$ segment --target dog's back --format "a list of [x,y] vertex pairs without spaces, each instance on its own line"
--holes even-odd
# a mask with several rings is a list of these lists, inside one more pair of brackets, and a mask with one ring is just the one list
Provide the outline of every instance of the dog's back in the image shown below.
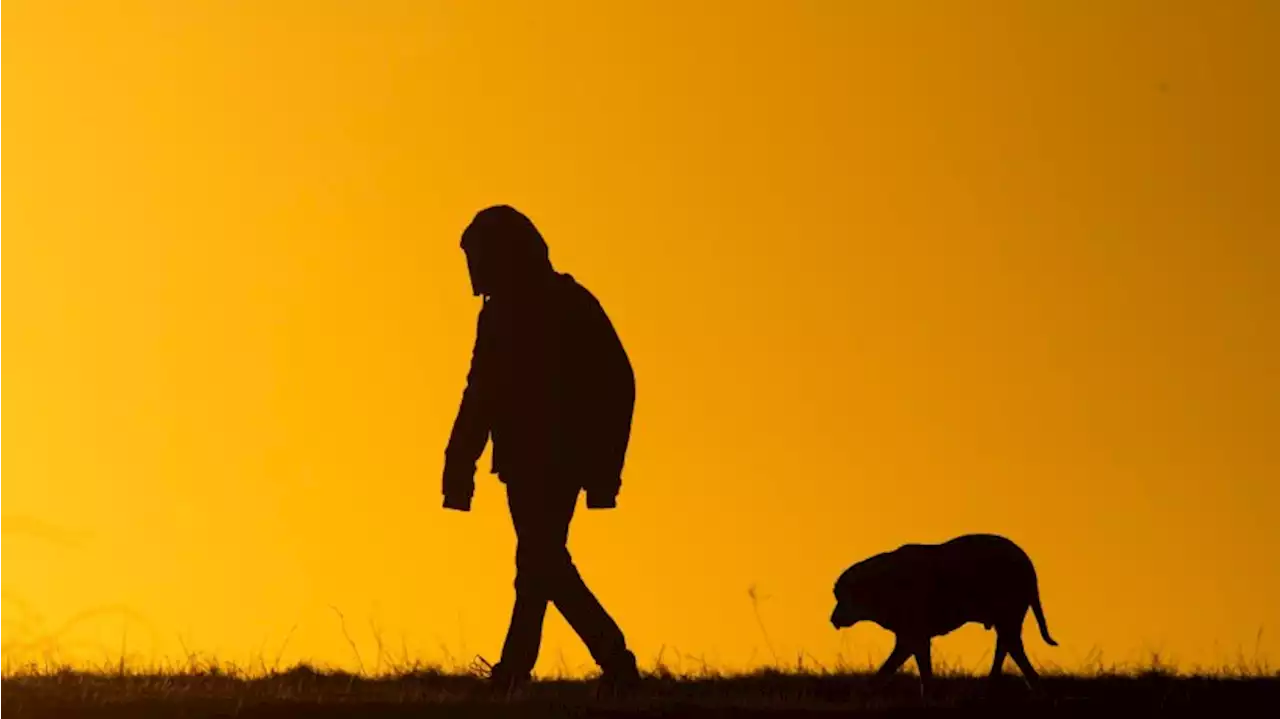
[[925,565],[930,575],[930,585],[926,602],[930,634],[936,636],[947,633],[970,621],[981,623],[987,628],[1012,621],[1011,617],[1021,617],[1028,607],[1038,606],[1036,575],[1030,559],[1021,548],[1007,538],[988,534],[970,534],[932,546],[932,560]]

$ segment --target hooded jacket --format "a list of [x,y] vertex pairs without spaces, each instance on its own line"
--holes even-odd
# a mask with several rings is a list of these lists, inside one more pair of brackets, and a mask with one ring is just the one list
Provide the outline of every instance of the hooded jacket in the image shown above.
[[493,443],[491,471],[503,482],[568,482],[586,490],[588,508],[615,507],[630,433],[635,397],[635,378],[629,359],[607,315],[595,297],[568,274],[550,272],[536,290],[517,297],[488,297],[480,313],[466,386],[446,450],[446,464],[443,488],[447,505],[468,509],[474,490],[474,468],[489,438]]

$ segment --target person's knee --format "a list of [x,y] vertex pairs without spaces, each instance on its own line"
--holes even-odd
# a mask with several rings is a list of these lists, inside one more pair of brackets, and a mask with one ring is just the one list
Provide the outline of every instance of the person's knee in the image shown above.
[[550,592],[544,579],[532,572],[526,571],[518,571],[514,583],[516,594],[520,597],[549,599]]
[[528,547],[530,548],[518,548],[516,560],[517,569],[516,586],[518,592],[523,586],[526,590],[533,591],[540,587],[548,587],[553,586],[571,577],[574,571],[570,556],[566,548]]

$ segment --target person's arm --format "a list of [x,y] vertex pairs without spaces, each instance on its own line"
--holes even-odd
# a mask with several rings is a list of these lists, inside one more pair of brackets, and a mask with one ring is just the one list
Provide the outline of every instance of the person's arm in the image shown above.
[[488,440],[491,428],[490,394],[492,354],[490,331],[488,326],[486,305],[479,317],[467,382],[446,449],[445,465],[442,486],[445,508],[461,511],[469,511],[474,491],[474,477],[476,464]]
[[592,509],[609,509],[615,507],[628,445],[635,398],[635,380],[633,368],[614,327],[601,306],[592,298],[589,316],[594,325],[597,371],[601,381],[596,390],[610,411],[605,426],[599,427],[598,447],[600,462],[597,475],[590,477],[586,492],[587,508]]

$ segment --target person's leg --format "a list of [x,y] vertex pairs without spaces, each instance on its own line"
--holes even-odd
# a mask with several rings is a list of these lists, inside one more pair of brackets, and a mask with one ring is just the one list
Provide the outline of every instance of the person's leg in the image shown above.
[[583,641],[593,658],[606,675],[632,676],[637,673],[635,657],[627,648],[624,636],[616,621],[611,617],[585,583],[573,562],[567,546],[569,528],[580,491],[576,488],[549,488],[547,499],[548,534],[543,559],[549,582],[548,596],[562,615]]
[[549,598],[545,581],[540,578],[540,563],[537,559],[538,548],[546,543],[546,518],[537,493],[529,491],[527,485],[507,485],[508,503],[517,540],[516,559],[515,598],[508,630],[504,643],[500,660],[493,668],[494,675],[503,680],[523,681],[529,677],[534,667],[539,652],[542,629]]

